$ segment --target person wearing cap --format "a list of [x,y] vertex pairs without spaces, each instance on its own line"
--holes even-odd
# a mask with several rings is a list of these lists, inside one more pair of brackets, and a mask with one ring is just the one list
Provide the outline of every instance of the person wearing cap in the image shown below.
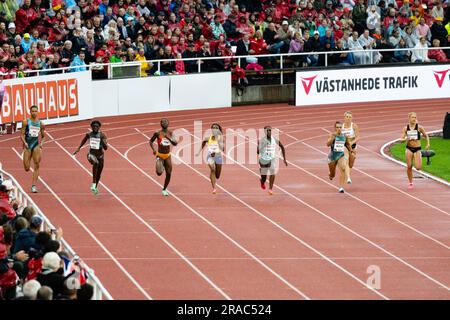
[[99,184],[104,165],[104,150],[108,150],[107,138],[105,134],[100,130],[101,122],[97,120],[91,121],[91,131],[85,134],[78,148],[73,152],[74,157],[81,149],[85,143],[89,140],[89,150],[87,156],[89,163],[93,166],[92,171],[92,181],[91,190],[94,195],[98,195],[98,184]]
[[31,38],[29,33],[25,33],[21,41],[21,46],[24,52],[27,53],[29,51],[31,44],[32,43]]
[[448,46],[447,39],[447,31],[443,24],[443,18],[439,16],[435,18],[435,21],[430,28],[431,36],[431,41],[435,39],[439,40],[442,47],[446,47]]
[[6,32],[6,35],[8,39],[12,39],[16,34],[16,27],[14,22],[10,22],[8,25],[8,28]]

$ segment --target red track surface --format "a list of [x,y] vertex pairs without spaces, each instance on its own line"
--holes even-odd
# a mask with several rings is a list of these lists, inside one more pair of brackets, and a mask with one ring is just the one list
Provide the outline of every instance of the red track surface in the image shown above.
[[[225,164],[217,195],[211,195],[206,165],[176,165],[169,190],[173,194],[166,199],[160,195],[162,179],[154,174],[154,159],[149,150],[147,139],[134,128],[150,135],[158,126],[161,114],[152,114],[101,119],[111,147],[107,152],[100,193],[96,198],[90,194],[90,167],[83,153],[76,160],[68,155],[76,148],[87,129],[89,121],[47,127],[52,139],[45,145],[41,176],[47,187],[41,182],[37,185],[41,193],[31,196],[54,224],[64,227],[64,237],[92,268],[115,299],[304,299],[450,299],[450,215],[449,188],[430,180],[417,178],[415,190],[406,193],[406,169],[383,158],[378,151],[384,142],[398,137],[410,111],[418,112],[420,122],[428,130],[441,129],[445,112],[449,110],[449,100],[423,101],[361,104],[352,106],[355,121],[360,125],[362,140],[359,145],[356,167],[352,173],[353,183],[344,195],[337,193],[335,183],[328,180],[324,151],[327,134],[322,128],[330,129],[348,107],[338,106],[307,107],[303,108],[284,105],[269,105],[205,111],[201,110],[165,113],[171,122],[171,127],[192,130],[194,120],[203,120],[204,130],[213,122],[219,122],[226,128],[261,128],[268,123],[283,130],[280,140],[287,146],[288,167],[282,167],[277,177],[275,193],[271,198],[259,188],[256,165]],[[12,148],[22,151],[17,133],[16,137],[4,136],[0,140],[1,160],[5,169],[14,175],[24,187],[29,188],[31,176],[23,171],[21,161]],[[373,264],[381,269],[381,290],[371,290],[365,285],[368,277],[367,268]]]

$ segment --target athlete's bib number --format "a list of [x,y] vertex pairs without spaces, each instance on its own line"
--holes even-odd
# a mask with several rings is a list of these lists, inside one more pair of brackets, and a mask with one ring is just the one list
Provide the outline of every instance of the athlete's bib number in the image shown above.
[[165,138],[163,138],[161,142],[161,145],[164,146],[170,146],[170,144],[171,144],[169,140]]
[[418,140],[418,130],[411,130],[407,131],[407,136],[408,140]]
[[335,141],[334,146],[334,151],[337,152],[344,152],[345,145],[345,141]]
[[41,127],[34,126],[30,125],[32,126],[29,126],[29,135],[30,137],[34,137],[35,138],[39,136],[40,128]]
[[99,150],[100,149],[100,145],[101,139],[99,138],[90,138],[90,148],[95,150]]
[[265,152],[265,159],[270,160],[274,158],[275,158],[275,145],[271,144],[269,145],[267,145]]
[[219,153],[219,148],[217,144],[213,144],[215,145],[210,145],[208,148],[208,152],[211,153]]

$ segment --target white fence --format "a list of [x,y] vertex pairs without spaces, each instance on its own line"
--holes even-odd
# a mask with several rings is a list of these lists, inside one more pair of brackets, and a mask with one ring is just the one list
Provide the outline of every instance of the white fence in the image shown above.
[[[12,175],[7,172],[3,170],[1,163],[0,164],[0,173],[4,180],[9,179],[13,182],[13,191],[17,200],[20,204],[20,209],[24,208],[29,205],[33,206],[39,216],[43,219],[42,230],[51,230],[55,228],[49,220],[39,208],[36,204],[31,198],[23,189],[17,181]],[[109,293],[103,286],[100,281],[96,276],[93,269],[89,268],[86,264],[82,262],[82,257],[80,261],[87,271],[89,276],[87,282],[92,285],[94,289],[94,293],[93,300],[113,300],[112,296]],[[61,245],[60,249],[68,253],[70,258],[72,258],[77,255],[70,245],[63,239],[61,239],[60,244]]]

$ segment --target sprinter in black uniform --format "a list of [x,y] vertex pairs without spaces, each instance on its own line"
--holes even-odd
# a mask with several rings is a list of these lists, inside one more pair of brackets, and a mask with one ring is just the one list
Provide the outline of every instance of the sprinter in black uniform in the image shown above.
[[406,149],[405,154],[407,165],[407,174],[409,182],[408,188],[409,190],[413,189],[413,174],[412,170],[413,164],[418,171],[422,169],[421,138],[421,134],[425,137],[427,141],[426,150],[429,150],[430,146],[430,142],[429,137],[426,132],[424,128],[418,124],[417,115],[414,111],[408,114],[409,119],[409,123],[403,128],[402,133],[401,142],[406,142]]
[[95,120],[91,122],[91,127],[92,131],[87,133],[82,140],[79,147],[77,149],[72,155],[76,155],[87,141],[89,140],[89,151],[87,155],[87,159],[93,166],[92,176],[93,178],[93,182],[91,186],[91,190],[95,196],[98,194],[98,185],[104,165],[104,150],[107,150],[107,138],[105,134],[100,131],[101,124],[99,120]]

